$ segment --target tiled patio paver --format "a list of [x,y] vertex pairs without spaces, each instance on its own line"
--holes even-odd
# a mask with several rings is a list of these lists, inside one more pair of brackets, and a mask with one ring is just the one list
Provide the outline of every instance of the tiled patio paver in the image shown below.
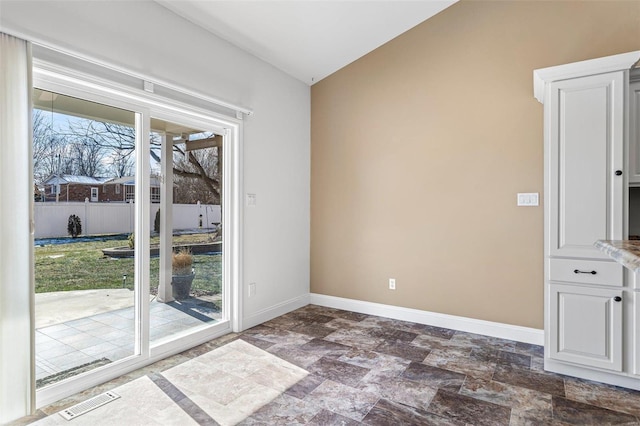
[[[60,375],[59,381],[67,377],[60,374],[83,365],[94,363],[105,364],[132,355],[134,348],[134,308],[130,307],[40,328],[36,330],[36,380],[55,379],[50,376]],[[212,304],[201,304],[199,299],[193,298],[181,302],[161,303],[152,300],[150,307],[150,337],[152,341],[172,335],[202,324],[214,321],[220,318],[220,314]]]

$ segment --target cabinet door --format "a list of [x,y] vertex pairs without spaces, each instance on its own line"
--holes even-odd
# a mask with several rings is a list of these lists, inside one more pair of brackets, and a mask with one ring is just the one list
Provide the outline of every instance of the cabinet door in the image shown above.
[[636,81],[630,84],[629,91],[629,162],[630,171],[629,172],[629,183],[635,186],[640,186],[640,81]]
[[582,286],[550,284],[550,357],[557,360],[570,362],[609,370],[622,371],[622,291],[582,287]]
[[631,326],[633,337],[633,343],[631,344],[633,353],[633,374],[640,376],[640,290],[633,291],[633,313],[632,317]]
[[623,239],[623,194],[624,180],[623,169],[625,85],[625,72],[616,72],[572,79],[551,83],[545,108],[547,129],[548,206],[549,224],[547,241],[550,256],[594,258],[607,259],[607,255],[592,246],[597,239]]

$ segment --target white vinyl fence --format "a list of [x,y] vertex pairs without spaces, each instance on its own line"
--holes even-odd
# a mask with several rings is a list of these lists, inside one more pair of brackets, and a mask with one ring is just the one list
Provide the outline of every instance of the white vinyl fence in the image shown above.
[[[80,218],[82,227],[82,235],[89,235],[115,233],[130,233],[134,231],[135,214],[134,209],[135,205],[131,203],[50,202],[36,202],[34,207],[35,223],[35,238],[51,238],[68,236],[67,227],[69,215],[75,214]],[[212,228],[214,223],[220,223],[221,213],[219,205],[192,204],[173,204],[173,230],[179,230],[205,228]],[[153,230],[155,215],[160,206],[156,204],[151,204],[150,230]]]

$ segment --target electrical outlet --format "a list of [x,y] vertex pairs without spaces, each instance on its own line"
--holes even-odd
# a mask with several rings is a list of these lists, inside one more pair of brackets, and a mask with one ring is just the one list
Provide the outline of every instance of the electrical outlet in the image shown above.
[[394,290],[396,289],[396,280],[392,278],[390,278],[389,281],[389,289]]
[[248,297],[252,297],[255,296],[256,292],[256,283],[249,283],[248,288]]

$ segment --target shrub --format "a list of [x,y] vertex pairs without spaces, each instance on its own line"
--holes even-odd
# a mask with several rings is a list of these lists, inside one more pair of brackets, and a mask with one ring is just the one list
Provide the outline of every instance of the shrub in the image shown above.
[[135,247],[135,235],[136,234],[132,233],[128,236],[128,245],[130,249],[134,249]]
[[72,238],[75,238],[82,233],[82,230],[81,221],[79,217],[75,215],[70,215],[68,221],[68,225],[67,229],[69,236],[70,234]]

